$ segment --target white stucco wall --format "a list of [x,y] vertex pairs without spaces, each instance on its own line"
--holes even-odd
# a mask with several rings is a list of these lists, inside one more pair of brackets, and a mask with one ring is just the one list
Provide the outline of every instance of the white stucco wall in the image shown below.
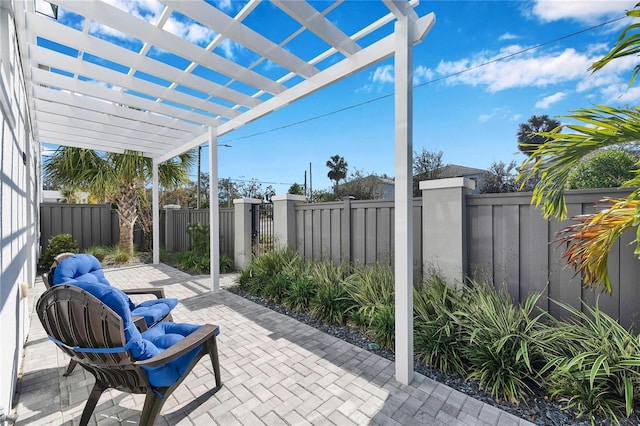
[[36,238],[39,227],[37,196],[38,166],[36,161],[38,149],[31,135],[24,81],[16,38],[12,7],[13,2],[3,0],[0,4],[0,136],[1,140],[0,163],[0,322],[0,338],[2,345],[0,352],[0,414],[10,414],[24,344],[28,330],[28,300],[24,291],[33,286],[36,274],[37,247]]

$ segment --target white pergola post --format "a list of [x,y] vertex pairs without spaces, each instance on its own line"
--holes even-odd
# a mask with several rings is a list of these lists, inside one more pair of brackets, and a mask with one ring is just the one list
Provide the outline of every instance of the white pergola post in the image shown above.
[[160,264],[160,243],[159,220],[159,176],[158,169],[159,167],[158,160],[154,158],[152,164],[152,221],[153,231],[152,235],[153,243],[153,264]]
[[209,164],[210,192],[209,197],[210,203],[209,207],[210,213],[210,260],[211,288],[213,292],[218,291],[220,274],[219,265],[219,259],[220,255],[219,250],[219,215],[218,192],[218,156],[217,135],[215,127],[209,127]]
[[412,95],[413,81],[413,23],[411,17],[405,14],[398,17],[395,27],[395,168],[396,175],[395,182],[395,319],[396,379],[403,384],[409,384],[414,376],[413,345],[413,257],[412,172],[412,124],[413,102]]

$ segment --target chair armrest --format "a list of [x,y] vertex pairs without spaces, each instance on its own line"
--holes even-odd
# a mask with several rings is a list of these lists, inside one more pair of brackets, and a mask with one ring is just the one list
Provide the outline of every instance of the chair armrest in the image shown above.
[[145,316],[132,315],[132,320],[136,328],[141,332],[147,331],[148,327],[146,321],[144,317]]
[[131,289],[123,290],[124,293],[128,295],[139,295],[150,294],[154,295],[154,296],[159,299],[165,297],[164,293],[164,289],[160,288],[140,288],[136,289]]
[[217,334],[219,329],[218,325],[204,324],[199,329],[187,336],[182,340],[155,356],[151,358],[134,362],[134,365],[148,367],[156,367],[164,364],[192,350]]

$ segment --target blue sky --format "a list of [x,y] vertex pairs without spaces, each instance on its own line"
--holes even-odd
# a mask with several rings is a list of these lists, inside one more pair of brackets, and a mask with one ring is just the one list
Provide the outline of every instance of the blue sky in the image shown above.
[[[516,135],[518,125],[534,115],[562,116],[575,109],[596,104],[637,105],[640,95],[639,87],[626,88],[630,72],[635,64],[633,58],[619,60],[594,75],[586,71],[590,64],[602,56],[614,42],[626,19],[559,40],[555,40],[622,16],[636,1],[589,0],[575,1],[422,1],[416,10],[420,16],[432,11],[436,13],[436,24],[423,42],[414,48],[414,150],[443,151],[444,162],[486,169],[494,161],[521,162],[525,157],[517,152]],[[278,193],[285,193],[292,182],[303,183],[305,170],[312,164],[314,189],[331,188],[325,164],[331,155],[340,154],[348,163],[350,172],[356,170],[394,175],[393,95],[393,78],[392,58],[219,138],[219,143],[233,146],[219,148],[219,176],[237,179],[254,179],[273,185]],[[378,9],[373,2],[352,0],[347,14],[332,16],[336,20],[356,19]],[[200,27],[177,21],[172,23],[176,32],[193,41],[211,36]],[[220,46],[225,55],[241,55],[234,43]],[[225,1],[219,5],[230,9],[242,7],[240,3]],[[154,11],[140,7],[134,10],[142,16]],[[280,29],[264,27],[276,37]],[[133,3],[117,1],[123,7],[133,8]],[[520,52],[542,43],[548,43],[541,47]],[[210,169],[205,158],[202,171]],[[320,9],[324,2],[314,2]],[[506,60],[495,60],[511,54]]]

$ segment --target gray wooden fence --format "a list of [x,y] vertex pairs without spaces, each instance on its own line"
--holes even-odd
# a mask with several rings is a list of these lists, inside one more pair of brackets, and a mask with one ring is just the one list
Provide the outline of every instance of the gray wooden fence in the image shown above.
[[[73,239],[77,241],[81,251],[95,245],[112,246],[119,242],[119,226],[117,212],[111,209],[110,204],[75,204],[53,203],[41,203],[40,208],[40,242],[43,252],[47,248],[49,238],[62,233],[72,234]],[[143,233],[137,226],[134,231],[134,244],[139,247],[143,244]]]
[[[492,281],[497,286],[505,286],[515,300],[523,301],[533,290],[543,292],[538,306],[558,317],[564,317],[567,312],[549,299],[563,302],[581,310],[581,299],[591,305],[595,305],[595,299],[599,295],[599,308],[615,318],[619,318],[625,327],[637,322],[640,309],[637,278],[640,274],[640,262],[634,254],[634,232],[630,231],[623,235],[610,254],[608,262],[609,273],[613,286],[613,293],[608,295],[582,287],[580,275],[576,276],[573,268],[568,266],[562,256],[564,251],[555,240],[557,232],[574,221],[544,220],[540,210],[530,205],[531,193],[519,194],[495,194],[475,195],[467,197],[467,208],[469,224],[469,276]],[[566,197],[569,217],[595,211],[594,203],[606,196],[624,197],[630,192],[626,190],[601,190],[569,191]]]
[[[93,204],[42,203],[40,206],[41,226],[40,242],[43,252],[47,248],[49,237],[63,233],[69,233],[77,242],[81,251],[97,245],[112,246],[117,245],[119,240],[119,226],[117,212],[108,204],[97,205]],[[209,222],[209,210],[166,209],[160,211],[160,245],[170,251],[187,251],[192,242],[187,232],[187,225],[198,222],[208,226]],[[220,245],[221,255],[233,256],[234,248],[233,229],[233,208],[220,209]],[[137,225],[134,231],[134,242],[139,249],[143,246],[144,235],[141,229]]]
[[[160,225],[164,226],[165,238],[161,240],[168,252],[176,252],[185,251],[189,249],[191,245],[191,238],[186,231],[188,226],[192,224],[198,223],[209,226],[209,209],[165,209],[165,222]],[[220,254],[233,258],[234,252],[234,208],[219,208]]]
[[[348,199],[342,202],[337,202],[296,205],[297,251],[307,259],[329,259],[335,262],[353,262],[367,265],[378,262],[393,265],[394,235],[394,211],[393,200],[372,200],[352,201]],[[422,271],[422,220],[422,199],[417,197],[414,201],[414,274],[420,278]]]

